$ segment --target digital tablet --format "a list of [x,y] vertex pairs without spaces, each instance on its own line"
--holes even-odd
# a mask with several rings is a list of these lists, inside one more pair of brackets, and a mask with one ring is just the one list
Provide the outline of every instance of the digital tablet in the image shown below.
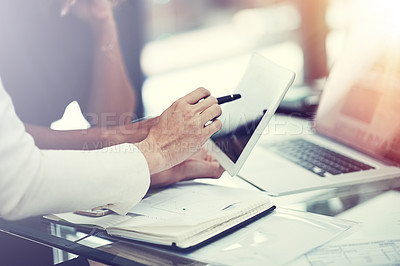
[[207,148],[219,162],[224,169],[232,176],[237,174],[268,124],[270,120],[295,78],[295,73],[272,62],[258,53],[254,53],[251,58],[244,75],[236,88],[232,93],[241,95],[240,99],[221,105],[222,110],[222,114],[220,118],[223,124],[221,130],[213,135],[206,145]]

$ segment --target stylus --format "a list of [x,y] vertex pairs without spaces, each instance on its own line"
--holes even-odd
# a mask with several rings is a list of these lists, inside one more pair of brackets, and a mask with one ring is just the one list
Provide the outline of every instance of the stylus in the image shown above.
[[241,98],[241,95],[239,94],[233,94],[229,95],[220,97],[217,98],[217,101],[219,105],[222,104],[236,100]]

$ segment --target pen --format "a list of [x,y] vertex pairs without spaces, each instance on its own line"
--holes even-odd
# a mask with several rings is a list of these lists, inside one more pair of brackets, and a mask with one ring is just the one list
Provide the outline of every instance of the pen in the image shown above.
[[236,100],[241,98],[241,95],[239,94],[233,94],[229,95],[220,97],[217,98],[217,101],[219,105],[222,104]]

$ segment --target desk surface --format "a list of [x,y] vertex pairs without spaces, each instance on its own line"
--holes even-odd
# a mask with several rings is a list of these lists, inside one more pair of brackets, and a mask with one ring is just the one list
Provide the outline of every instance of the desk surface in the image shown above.
[[[47,222],[40,217],[35,217],[24,220],[10,222],[0,219],[0,230],[30,240],[64,251],[83,256],[96,261],[116,265],[154,264],[169,265],[206,265],[207,261],[196,261],[182,254],[130,241],[114,239],[110,239],[103,233],[99,233],[94,236],[88,236],[89,232],[71,227]],[[278,197],[271,197],[271,202],[279,208],[285,208],[332,216],[337,216],[350,209],[389,190],[400,190],[399,179],[348,186],[338,188],[318,190]],[[238,177],[231,177],[226,173],[218,180],[201,180],[200,182],[257,190],[255,188]],[[304,123],[304,133],[311,129]]]
[[[75,254],[82,255],[90,259],[108,264],[117,265],[133,265],[150,264],[173,265],[206,265],[207,261],[196,261],[182,254],[152,246],[119,239],[110,239],[105,234],[100,232],[93,236],[87,236],[91,233],[89,231],[44,221],[41,217],[34,217],[25,220],[9,222],[0,219],[0,230],[21,237],[52,247]],[[335,216],[353,207],[386,191],[390,190],[390,184],[380,183],[374,183],[343,188],[309,192],[289,196],[272,198],[272,201],[279,206],[303,211],[307,211],[326,215]],[[229,186],[246,186],[239,178],[224,175],[220,180],[211,180],[208,182],[217,182]]]

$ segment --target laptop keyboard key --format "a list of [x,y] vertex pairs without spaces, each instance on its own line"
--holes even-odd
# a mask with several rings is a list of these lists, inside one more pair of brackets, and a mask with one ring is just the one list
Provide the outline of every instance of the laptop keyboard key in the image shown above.
[[324,178],[327,174],[336,175],[372,169],[374,169],[374,167],[353,159],[347,157],[327,149],[315,144],[302,139],[296,139],[278,143],[272,146],[272,150],[281,156],[310,171]]

